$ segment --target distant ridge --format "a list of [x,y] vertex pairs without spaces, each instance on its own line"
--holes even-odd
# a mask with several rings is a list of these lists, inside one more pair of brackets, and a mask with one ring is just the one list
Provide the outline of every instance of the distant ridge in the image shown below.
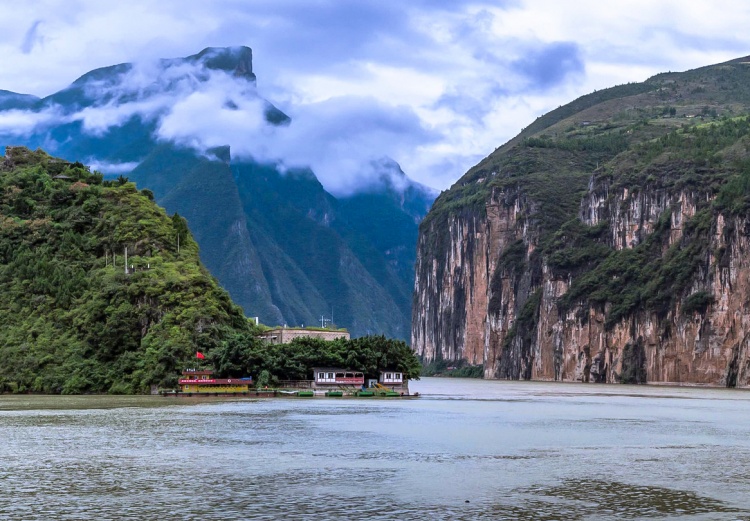
[[337,325],[347,327],[353,335],[380,334],[407,340],[409,336],[417,227],[437,194],[407,178],[395,162],[386,159],[373,167],[384,174],[363,192],[339,199],[326,192],[311,170],[299,169],[287,170],[249,158],[233,158],[228,142],[197,143],[188,136],[183,140],[158,138],[162,119],[173,107],[174,100],[227,88],[220,110],[235,111],[245,107],[261,107],[263,120],[271,127],[294,124],[289,117],[258,94],[250,47],[209,48],[185,58],[163,59],[149,66],[125,63],[99,68],[82,75],[66,88],[43,99],[0,91],[0,110],[24,110],[28,126],[0,135],[0,142],[23,145],[33,149],[41,147],[67,160],[87,163],[111,177],[123,175],[154,192],[157,203],[185,217],[201,249],[201,259],[246,313],[268,324],[316,324],[333,313]]

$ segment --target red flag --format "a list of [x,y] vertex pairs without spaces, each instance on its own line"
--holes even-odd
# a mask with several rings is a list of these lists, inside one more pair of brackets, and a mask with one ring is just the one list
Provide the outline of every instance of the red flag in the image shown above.
[[205,355],[204,354],[200,352],[196,352],[196,357],[199,359],[205,359]]

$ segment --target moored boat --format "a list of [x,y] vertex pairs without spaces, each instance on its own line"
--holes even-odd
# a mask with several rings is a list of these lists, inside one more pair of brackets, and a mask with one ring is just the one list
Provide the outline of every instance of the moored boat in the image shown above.
[[190,396],[195,395],[217,395],[228,396],[245,395],[249,393],[253,382],[252,377],[221,379],[213,378],[213,370],[201,370],[189,369],[182,372],[183,378],[178,380],[179,388],[178,394]]

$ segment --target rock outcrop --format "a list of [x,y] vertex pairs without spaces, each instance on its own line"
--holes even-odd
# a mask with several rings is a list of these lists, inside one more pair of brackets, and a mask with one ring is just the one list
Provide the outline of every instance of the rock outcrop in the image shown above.
[[[638,383],[671,383],[745,387],[750,385],[750,212],[750,171],[747,152],[750,138],[745,88],[715,91],[711,88],[749,75],[741,60],[718,66],[651,78],[632,96],[628,90],[590,95],[544,117],[468,172],[455,186],[440,196],[419,230],[411,346],[425,361],[442,360],[484,365],[485,378]],[[693,117],[700,103],[707,103],[700,112],[718,114],[709,121]],[[667,116],[666,106],[676,106],[677,118]],[[731,113],[720,103],[735,100]],[[640,116],[631,120],[623,107]]]

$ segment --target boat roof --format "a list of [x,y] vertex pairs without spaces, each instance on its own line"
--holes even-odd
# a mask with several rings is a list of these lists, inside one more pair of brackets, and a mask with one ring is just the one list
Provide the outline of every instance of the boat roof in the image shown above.
[[345,372],[358,373],[362,373],[362,371],[355,370],[351,369],[338,368],[332,367],[314,367],[313,370],[315,372],[321,371],[324,372]]
[[226,379],[210,379],[206,380],[194,379],[179,379],[177,383],[184,384],[190,384],[195,383],[201,385],[211,385],[242,384],[249,385],[253,383],[252,379],[244,378],[232,378]]

